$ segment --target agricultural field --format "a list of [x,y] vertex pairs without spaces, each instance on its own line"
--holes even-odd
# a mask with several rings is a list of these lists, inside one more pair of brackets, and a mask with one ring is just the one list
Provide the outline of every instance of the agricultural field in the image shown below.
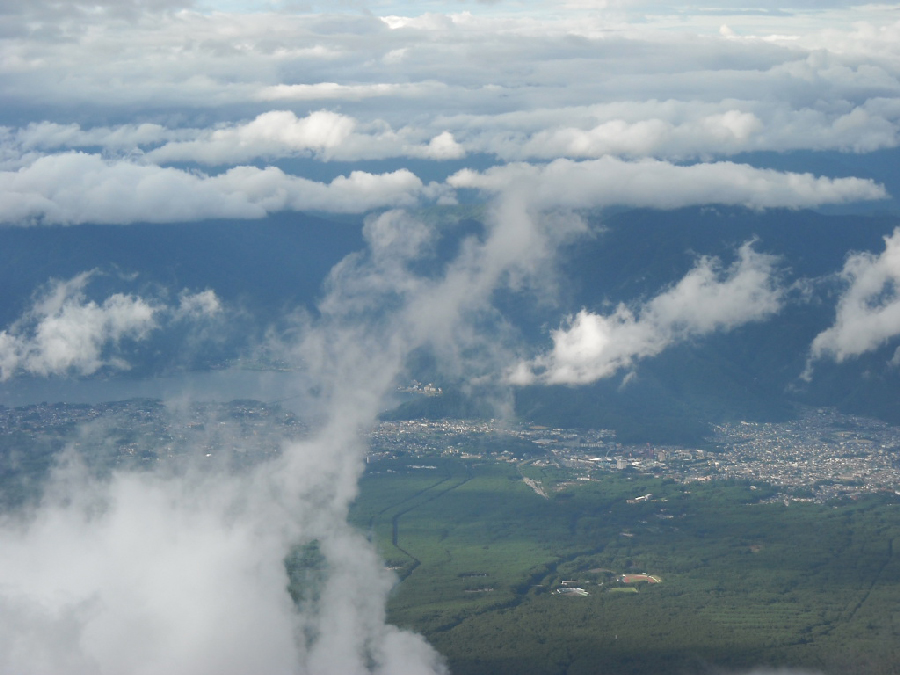
[[866,496],[831,504],[773,502],[768,488],[727,482],[685,484],[641,475],[608,474],[591,481],[575,481],[563,471],[513,463],[431,459],[427,461],[386,460],[370,464],[351,518],[375,541],[399,580],[387,606],[391,622],[420,631],[443,654],[455,675],[623,673],[686,673],[765,666],[796,666],[832,673],[897,673],[900,667],[900,500],[893,494]]

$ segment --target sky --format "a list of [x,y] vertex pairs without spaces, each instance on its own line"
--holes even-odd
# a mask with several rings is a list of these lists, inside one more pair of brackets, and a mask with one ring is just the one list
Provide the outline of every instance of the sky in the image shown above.
[[[552,287],[556,250],[591,234],[585,212],[624,206],[666,209],[713,203],[752,208],[877,208],[894,197],[884,179],[869,171],[828,174],[826,158],[853,157],[857,167],[900,144],[900,6],[839,2],[675,4],[637,1],[496,2],[239,2],[6,0],[0,17],[0,227],[76,227],[85,224],[183,223],[217,217],[255,221],[284,210],[360,215],[366,249],[343,260],[328,276],[316,317],[297,312],[287,333],[270,336],[320,394],[325,415],[315,437],[286,444],[281,457],[242,475],[90,475],[71,454],[58,466],[42,503],[27,513],[0,517],[0,673],[269,673],[434,675],[446,669],[422,638],[384,623],[384,600],[393,582],[372,546],[345,522],[366,451],[358,433],[372,422],[410,352],[427,345],[448,372],[477,381],[581,385],[627,371],[675,343],[729,330],[788,310],[777,260],[746,241],[729,260],[699,256],[687,275],[639,302],[563,315],[539,351],[525,351],[491,302],[498,287],[538,295]],[[71,279],[47,279],[18,320],[0,328],[0,378],[87,374],[130,367],[119,346],[188,323],[196,334],[223,329],[231,311],[211,289],[165,289],[152,297],[126,291],[95,300],[87,292],[98,273],[86,270]],[[853,252],[833,275],[843,289],[835,299],[835,323],[810,343],[805,377],[813,379],[819,360],[843,361],[881,346],[900,333],[900,233],[892,234],[881,250]],[[467,242],[440,274],[423,277],[415,264],[433,253],[437,233],[415,210],[474,200],[485,203],[485,237]],[[321,604],[296,609],[284,593],[283,559],[293,545],[318,541],[328,564]],[[764,153],[797,156],[791,173],[753,160]]]
[[[50,2],[7,3],[0,20],[0,97],[0,197],[4,206],[0,219],[7,224],[162,221],[179,222],[208,217],[258,218],[277,210],[361,211],[457,201],[461,190],[496,190],[524,172],[562,161],[592,195],[577,197],[574,205],[588,207],[620,201],[630,205],[672,206],[700,201],[800,207],[880,200],[887,195],[877,182],[825,176],[799,178],[763,175],[748,166],[723,165],[729,185],[708,185],[711,194],[687,194],[654,203],[657,187],[695,179],[680,168],[686,162],[722,162],[746,152],[805,150],[862,154],[897,146],[899,113],[897,69],[900,15],[896,6],[814,3],[793,7],[724,5],[716,9],[634,2],[334,3],[322,6],[286,2],[221,4],[127,1],[94,3]],[[649,159],[660,163],[632,195],[608,179]],[[313,159],[322,168],[297,175],[283,167],[294,158]],[[403,164],[411,160],[427,160],[435,165],[430,177],[418,176]],[[373,170],[360,161],[391,160],[393,170]],[[501,167],[491,181],[475,176],[490,166]],[[125,189],[135,196],[126,202],[114,197]]]

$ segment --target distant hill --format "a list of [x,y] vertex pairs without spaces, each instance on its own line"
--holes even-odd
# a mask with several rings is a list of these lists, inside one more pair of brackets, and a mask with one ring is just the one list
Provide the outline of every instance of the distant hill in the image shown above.
[[[622,375],[585,387],[526,387],[513,392],[517,414],[550,425],[619,428],[622,439],[700,442],[710,421],[721,419],[780,419],[792,414],[794,404],[830,405],[900,423],[900,375],[884,366],[897,344],[840,365],[821,363],[809,385],[798,380],[811,339],[831,324],[834,314],[834,296],[796,305],[766,321],[679,345],[638,364],[635,377],[623,386]],[[137,275],[129,287],[165,289],[171,294],[211,288],[230,305],[242,308],[247,326],[262,330],[299,305],[313,310],[327,272],[344,256],[363,247],[360,218],[334,220],[292,212],[257,221],[214,221],[169,225],[0,228],[0,326],[7,326],[29,306],[32,293],[51,278],[68,278],[94,267],[111,274],[99,277],[90,288],[99,298],[121,289],[122,275]],[[533,347],[550,346],[549,331],[558,327],[565,316],[584,308],[607,313],[617,302],[636,302],[652,297],[682,277],[701,255],[719,255],[727,265],[742,242],[755,238],[757,250],[779,255],[786,284],[800,278],[826,277],[840,270],[848,251],[882,251],[884,238],[900,221],[892,216],[826,215],[812,211],[754,210],[732,207],[699,207],[671,211],[631,210],[593,219],[595,235],[560,252],[557,302],[545,303],[505,291],[496,293],[497,305]],[[444,378],[427,357],[417,354],[410,364],[410,374],[422,381],[441,381],[446,396],[409,401],[392,416],[471,416],[474,411],[493,412],[485,401],[496,399],[496,392],[463,394],[462,383]],[[454,212],[463,220],[445,229],[431,264],[420,269],[431,275],[456,254],[461,237],[480,233],[477,207]],[[167,344],[135,369],[137,373],[153,372],[176,346],[178,336],[158,337]],[[221,346],[217,358],[236,353],[244,343]],[[433,209],[423,216],[439,222],[443,216]]]
[[[845,411],[876,416],[900,425],[900,373],[884,367],[900,340],[877,351],[839,365],[820,363],[810,384],[799,380],[812,339],[833,322],[836,281],[826,279],[840,270],[849,251],[883,251],[883,237],[900,224],[895,216],[825,215],[813,211],[761,210],[714,206],[665,211],[635,210],[595,219],[596,237],[571,246],[561,254],[560,307],[531,302],[518,296],[498,294],[498,302],[533,344],[550,345],[549,331],[560,326],[561,318],[583,308],[606,313],[619,302],[634,303],[654,296],[689,272],[699,255],[716,255],[729,264],[741,243],[753,239],[757,250],[779,256],[785,285],[801,278],[819,278],[832,295],[806,303],[796,301],[768,320],[671,347],[658,356],[638,362],[635,377],[623,385],[624,374],[586,386],[531,386],[515,390],[515,407],[519,416],[552,426],[617,428],[621,441],[702,443],[710,422],[739,419],[779,421],[793,415],[796,404],[836,406]],[[457,392],[445,398],[408,402],[390,416],[453,417],[472,408],[471,402]],[[478,391],[474,398],[491,400]]]
[[[289,307],[310,304],[319,294],[324,276],[342,257],[363,246],[359,218],[348,222],[330,221],[304,214],[283,213],[261,220],[210,220],[191,223],[163,224],[53,226],[0,228],[0,325],[6,326],[28,306],[32,292],[51,278],[64,279],[90,269],[138,276],[138,284],[157,285],[176,293],[185,288],[195,291],[211,288],[225,301],[244,305],[262,320],[267,322]],[[101,280],[94,290],[101,295],[107,290]],[[107,285],[118,290],[116,279],[111,279]]]

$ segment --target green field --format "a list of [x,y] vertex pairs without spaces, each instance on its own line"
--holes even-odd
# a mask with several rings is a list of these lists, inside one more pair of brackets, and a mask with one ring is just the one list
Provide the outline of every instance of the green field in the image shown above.
[[[705,671],[712,667],[801,666],[831,673],[900,673],[900,563],[894,545],[900,534],[900,507],[895,496],[861,496],[858,501],[832,505],[757,503],[771,493],[725,482],[684,485],[651,477],[610,475],[599,480],[566,482],[565,473],[512,464],[429,459],[432,469],[413,468],[403,461],[383,461],[369,467],[351,517],[372,538],[401,579],[388,603],[390,621],[422,632],[445,657],[456,675],[480,674],[679,673]],[[622,583],[616,578],[627,573],[657,574],[665,583]],[[555,592],[564,582],[589,592],[585,597]],[[523,474],[546,489],[549,500],[524,483]],[[627,500],[651,492],[651,500],[629,504]]]

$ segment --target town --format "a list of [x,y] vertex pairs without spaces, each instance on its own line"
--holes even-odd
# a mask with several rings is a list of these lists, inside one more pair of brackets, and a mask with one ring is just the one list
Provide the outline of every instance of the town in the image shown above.
[[[409,468],[434,469],[427,459],[439,457],[557,467],[572,480],[589,481],[602,473],[644,474],[688,484],[697,481],[731,480],[776,488],[774,500],[823,502],[868,493],[900,491],[900,428],[869,418],[838,413],[832,409],[802,408],[794,421],[774,423],[740,421],[715,425],[704,448],[692,448],[673,445],[618,443],[614,429],[553,429],[520,422],[494,420],[382,421],[366,434],[368,470],[377,472],[379,461],[404,458],[416,461]],[[309,437],[311,425],[274,404],[251,401],[166,405],[156,400],[136,399],[102,404],[40,404],[17,408],[0,407],[0,462],[8,475],[14,466],[27,467],[68,446],[80,450],[90,464],[112,468],[148,467],[167,460],[194,458],[212,463],[225,458],[231,467],[253,464],[278,454],[285,440]],[[535,484],[535,491],[546,496],[545,487]]]
[[800,408],[797,420],[779,423],[738,422],[715,425],[706,448],[687,448],[677,445],[617,444],[615,430],[552,429],[524,424],[507,424],[495,421],[463,421],[459,420],[383,422],[372,432],[369,463],[389,457],[406,456],[421,458],[438,455],[554,466],[571,470],[578,480],[588,480],[599,472],[638,472],[685,483],[728,479],[768,485],[778,489],[777,499],[820,502],[867,493],[900,491],[900,429],[874,419],[839,413],[831,409]]

